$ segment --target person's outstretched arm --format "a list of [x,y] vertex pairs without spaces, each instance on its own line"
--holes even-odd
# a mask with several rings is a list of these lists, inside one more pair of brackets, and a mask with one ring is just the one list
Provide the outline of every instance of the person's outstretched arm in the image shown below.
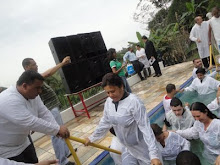
[[64,58],[62,62],[53,67],[49,69],[43,73],[41,75],[45,78],[52,76],[53,74],[57,72],[57,70],[64,66],[65,65],[70,63],[71,62],[70,57],[71,56],[68,56]]

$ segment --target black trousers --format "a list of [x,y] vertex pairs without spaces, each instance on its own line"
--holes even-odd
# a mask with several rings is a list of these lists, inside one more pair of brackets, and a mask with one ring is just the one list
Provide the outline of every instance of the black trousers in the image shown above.
[[156,75],[161,74],[162,74],[160,69],[159,64],[157,60],[155,60],[155,61],[152,65],[155,71],[155,73]]
[[[203,58],[202,61],[203,64],[205,68],[208,68],[209,67],[210,57],[205,57],[207,58]],[[214,67],[215,63],[215,62],[213,58],[212,59],[212,64]]]
[[202,58],[202,62],[205,68],[208,68],[209,66],[208,58],[209,59],[207,56],[206,58]]
[[141,80],[143,80],[144,79],[141,73],[142,69],[143,71],[144,66],[143,63],[141,67],[141,63],[137,60],[134,60],[136,61],[131,61],[132,64],[136,73],[137,73]]
[[38,159],[36,153],[33,143],[31,143],[20,155],[13,157],[7,159],[12,160],[19,162],[30,163],[34,164],[37,163],[38,163]]

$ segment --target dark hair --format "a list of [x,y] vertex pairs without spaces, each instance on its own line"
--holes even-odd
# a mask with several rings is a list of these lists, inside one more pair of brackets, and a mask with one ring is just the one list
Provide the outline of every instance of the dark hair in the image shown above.
[[22,65],[25,70],[25,66],[26,68],[29,64],[30,66],[30,60],[34,60],[31,58],[26,58],[22,61]]
[[166,88],[166,92],[169,93],[170,93],[174,90],[176,90],[176,86],[173,84],[167,84]]
[[204,68],[198,68],[196,72],[196,74],[200,73],[204,75],[205,75],[206,72]]
[[199,111],[203,113],[206,113],[207,111],[207,115],[210,119],[214,119],[217,118],[218,120],[218,117],[209,110],[206,105],[200,102],[195,102],[191,105],[190,110],[193,111]]
[[36,72],[31,70],[26,70],[28,71],[23,72],[21,76],[19,78],[17,82],[17,86],[21,86],[24,82],[25,83],[29,85],[33,84],[34,80],[40,80],[44,81],[44,79],[42,75]]
[[215,13],[219,16],[220,15],[220,11],[219,6],[218,8],[217,6],[212,9],[212,16],[214,16],[213,14],[216,10],[217,13]]
[[114,55],[112,54],[116,53],[116,50],[114,48],[110,48],[107,53],[108,60],[111,61],[114,59],[116,58],[112,56]]
[[173,97],[170,103],[170,106],[174,106],[175,107],[179,106],[183,107],[181,100],[176,97]]
[[193,153],[189,151],[181,151],[177,156],[176,161],[176,165],[201,165],[201,163],[198,157],[198,156]]
[[151,127],[154,133],[155,137],[156,137],[162,134],[163,133],[162,128],[157,125],[159,124],[151,124]]
[[140,45],[138,44],[135,46],[140,47]]
[[146,35],[142,36],[142,39],[149,39],[145,36]]
[[109,85],[110,86],[116,86],[120,88],[123,86],[124,88],[124,84],[122,79],[116,74],[112,73],[108,73],[103,77],[102,82],[102,86],[103,88]]
[[195,60],[199,60],[199,58],[195,58],[194,60],[193,58],[193,62],[194,64]]

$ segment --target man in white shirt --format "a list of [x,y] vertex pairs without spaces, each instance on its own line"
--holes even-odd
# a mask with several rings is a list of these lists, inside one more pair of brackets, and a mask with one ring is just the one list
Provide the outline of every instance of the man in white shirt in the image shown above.
[[171,127],[172,130],[183,130],[192,127],[194,122],[194,119],[188,107],[189,106],[185,106],[185,108],[184,108],[182,103],[181,100],[175,97],[171,100],[170,104],[172,111],[169,111],[166,116],[164,123],[165,121],[165,123],[163,127],[163,131],[166,131],[167,129],[167,127]]
[[195,78],[192,82],[190,86],[180,90],[180,92],[187,91],[185,92],[190,91],[195,91],[200,95],[206,95],[217,91],[219,87],[220,83],[220,81],[219,81],[215,79],[210,76],[206,76],[206,72],[204,68],[198,68],[196,72],[197,76],[197,78]]
[[218,50],[220,54],[220,29],[219,31],[220,27],[220,9],[218,7],[214,7],[212,10],[212,16],[214,16],[210,19],[209,30],[208,37],[209,35],[209,44],[211,44],[211,30],[213,33],[214,37],[217,44]]
[[195,78],[197,77],[196,72],[198,68],[202,68],[202,63],[201,59],[198,58],[193,60],[194,68],[192,72],[192,77]]
[[0,157],[20,162],[29,163],[36,163],[36,155],[34,147],[30,142],[28,138],[29,131],[34,131],[39,132],[50,135],[57,135],[61,137],[65,138],[69,137],[70,133],[65,125],[59,126],[54,119],[51,113],[45,106],[41,100],[39,96],[44,79],[40,74],[34,71],[25,71],[19,78],[17,82],[16,86],[12,86],[7,89],[0,94],[0,129],[1,133],[0,136]]
[[203,21],[202,17],[201,16],[197,16],[195,19],[196,24],[193,27],[190,33],[190,40],[196,42],[196,43],[198,50],[199,55],[202,60],[204,67],[207,68],[209,67],[208,59],[209,55],[209,42],[208,38],[209,26],[209,22],[207,21]]
[[165,112],[166,115],[171,109],[170,104],[171,100],[175,95],[178,91],[176,90],[176,86],[173,84],[169,84],[166,86],[166,90],[167,94],[164,96],[163,101],[163,105]]
[[[144,65],[143,73],[144,73],[145,78],[147,78],[149,72],[149,77],[151,74],[150,64],[147,58],[145,53],[145,49],[140,47],[140,45],[136,45],[136,50],[137,48],[136,53],[136,55],[139,61],[143,63]],[[147,72],[146,68],[147,70],[148,68],[148,74]]]

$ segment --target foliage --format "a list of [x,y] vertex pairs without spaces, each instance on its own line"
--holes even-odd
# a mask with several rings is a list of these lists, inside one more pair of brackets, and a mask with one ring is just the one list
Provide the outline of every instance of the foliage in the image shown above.
[[[60,76],[57,71],[53,76],[52,76],[49,77],[45,80],[48,85],[50,85],[57,95],[58,96],[60,103],[61,101],[61,106],[62,110],[66,109],[66,108],[70,107],[69,103],[66,97],[64,96],[66,93],[65,89],[62,83],[61,77]],[[85,99],[90,97],[94,95],[103,90],[101,87],[96,87],[89,90],[88,91],[83,93],[83,95]],[[79,102],[80,100],[78,96],[73,95],[69,97],[71,98],[72,104],[75,104]]]
[[193,27],[194,23],[194,18],[198,15],[205,16],[207,12],[206,8],[204,7],[208,4],[206,3],[210,0],[205,0],[201,1],[198,5],[195,1],[196,0],[191,0],[191,2],[186,2],[186,6],[187,10],[185,13],[183,13],[180,19],[180,23],[183,25],[184,25],[189,29],[191,29]]
[[[150,34],[149,39],[153,41],[156,49],[162,53],[162,57],[166,64],[166,65],[170,65],[184,61],[193,56],[198,54],[197,48],[195,42],[191,42],[189,39],[189,33],[191,29],[194,24],[194,18],[198,15],[205,16],[210,9],[215,6],[220,6],[220,3],[215,0],[172,0],[171,5],[168,5],[170,1],[156,0],[150,0],[151,4],[155,5],[156,9],[148,10],[151,6],[148,2],[144,0],[140,0],[137,6],[137,9],[139,13],[138,18],[141,19],[141,18],[146,20],[141,22],[145,24],[148,23],[148,29],[150,29]],[[147,17],[142,17],[142,14],[147,16],[147,14],[151,16],[151,20],[145,18]],[[129,42],[129,44],[137,44],[133,42]],[[161,10],[155,10],[159,8]],[[164,3],[165,4],[159,4]]]

